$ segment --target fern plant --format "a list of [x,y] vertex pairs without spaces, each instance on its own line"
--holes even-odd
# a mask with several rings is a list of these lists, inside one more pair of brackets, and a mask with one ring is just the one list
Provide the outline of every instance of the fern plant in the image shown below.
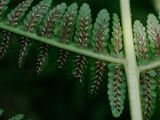
[[[122,24],[117,14],[111,14],[105,9],[101,10],[98,14],[94,24],[92,21],[91,10],[88,4],[84,3],[79,10],[77,3],[74,3],[68,6],[64,2],[56,6],[52,6],[52,0],[41,0],[36,6],[32,5],[34,0],[25,0],[12,10],[6,9],[10,7],[10,0],[0,0],[0,27],[1,31],[0,52],[0,59],[4,58],[6,54],[11,41],[12,36],[16,36],[19,41],[20,51],[19,49],[18,64],[21,69],[24,63],[25,65],[25,60],[29,53],[29,51],[32,46],[32,42],[35,40],[39,42],[38,50],[39,50],[36,62],[36,67],[35,69],[38,76],[43,71],[45,71],[44,67],[48,56],[52,56],[49,53],[50,48],[54,47],[58,51],[51,54],[57,54],[57,59],[53,62],[57,65],[57,69],[63,69],[68,63],[74,63],[66,71],[70,71],[76,81],[81,85],[88,83],[88,92],[90,97],[94,97],[97,96],[103,83],[107,83],[108,90],[107,91],[111,110],[114,117],[119,117],[123,112],[126,95],[126,88],[128,88],[131,116],[132,120],[143,120],[141,119],[149,120],[154,112],[156,105],[157,93],[160,97],[159,90],[160,92],[160,81],[159,77],[160,65],[158,58],[160,54],[160,36],[159,32],[160,28],[159,20],[152,14],[149,13],[146,28],[139,20],[135,21],[132,28],[130,9],[130,0],[120,0]],[[71,55],[75,52],[75,56]]]

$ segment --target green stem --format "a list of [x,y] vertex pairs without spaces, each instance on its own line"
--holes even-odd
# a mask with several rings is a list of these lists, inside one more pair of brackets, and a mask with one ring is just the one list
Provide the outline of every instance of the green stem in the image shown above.
[[94,58],[104,61],[117,63],[125,65],[123,64],[127,63],[125,61],[125,59],[121,58],[116,58],[102,54],[99,54],[95,53],[92,51],[87,50],[75,47],[75,46],[70,44],[70,45],[60,43],[57,38],[53,38],[51,39],[45,38],[41,36],[38,36],[35,34],[23,31],[18,28],[15,28],[5,25],[6,24],[1,22],[0,24],[0,28],[11,32],[19,35],[25,36],[34,40],[36,40],[42,42],[43,42],[52,46],[54,46],[58,48],[64,49],[69,51],[83,55]]
[[140,72],[152,69],[160,66],[160,60],[157,60],[157,61],[149,63],[150,64],[146,65],[139,66],[139,70]]
[[141,100],[140,95],[139,76],[139,71],[137,65],[135,53],[134,48],[133,38],[132,31],[131,13],[130,8],[130,0],[120,0],[121,9],[122,25],[123,29],[124,41],[125,52],[127,64],[126,63],[125,68],[127,79],[128,89],[130,105],[131,119],[134,120],[142,120],[143,116],[142,118]]

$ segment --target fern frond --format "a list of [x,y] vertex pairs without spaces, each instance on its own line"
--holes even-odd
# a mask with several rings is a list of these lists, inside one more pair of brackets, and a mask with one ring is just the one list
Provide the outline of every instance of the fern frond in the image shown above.
[[[65,5],[67,4],[63,3],[59,5],[58,5],[54,8],[48,13],[43,21],[44,21],[43,24],[43,26],[41,26],[41,36],[44,36],[50,38],[53,36],[53,29],[55,29],[57,25],[58,24],[59,24],[62,17],[65,11],[67,6]],[[42,43],[40,43],[40,51],[37,59],[36,66],[36,72],[38,76],[42,70],[44,64],[48,55],[49,45]]]
[[1,0],[0,3],[0,18],[1,20],[2,16],[8,8],[7,4],[8,6],[8,3],[12,0]]
[[[109,36],[109,21],[110,19],[108,11],[105,9],[104,9],[100,11],[96,20],[96,23],[94,25],[92,39],[91,43],[95,52],[100,53],[104,53],[108,52],[107,47],[108,40]],[[97,94],[101,85],[101,83],[103,80],[104,74],[106,70],[106,63],[102,61],[97,59],[98,60],[93,60],[93,62],[91,66],[90,77],[89,90],[89,94],[92,96],[98,95]]]
[[[77,16],[78,8],[77,3],[74,3],[70,5],[67,10],[65,14],[61,23],[63,25],[60,27],[59,40],[60,42],[66,44],[70,44],[68,43],[72,41],[71,40],[74,34],[74,32]],[[69,52],[61,49],[59,52],[59,57],[57,61],[58,63],[58,68],[61,69],[63,68],[67,61],[69,56]]]
[[[65,12],[66,6],[65,4],[57,6],[48,13],[49,8],[52,0],[44,0],[41,2],[28,13],[30,14],[24,15],[33,0],[25,0],[21,4],[14,9],[8,16],[9,24],[3,24],[4,20],[0,24],[0,28],[17,34],[22,36],[21,38],[20,45],[21,45],[19,57],[19,67],[21,67],[24,62],[24,59],[31,45],[31,38],[40,41],[40,49],[36,65],[36,71],[38,75],[42,71],[47,58],[50,45],[54,46],[59,48],[58,54],[59,56],[58,60],[59,68],[63,68],[66,63],[71,55],[71,51],[77,53],[75,54],[74,65],[75,63],[73,75],[81,84],[84,80],[84,76],[88,69],[90,64],[89,92],[92,97],[98,94],[101,85],[106,76],[106,70],[108,73],[108,94],[112,113],[114,117],[119,117],[124,109],[124,104],[126,88],[126,83],[125,79],[124,66],[120,64],[125,64],[128,71],[128,69],[129,62],[124,57],[123,50],[122,31],[119,18],[118,18],[117,14],[113,14],[113,25],[109,26],[110,17],[108,11],[104,9],[99,12],[98,16],[94,25],[94,29],[92,31],[92,22],[91,11],[88,4],[83,4],[79,12],[78,18],[77,20],[78,7],[76,3],[69,6],[66,12]],[[148,82],[149,78],[154,79],[152,73],[145,72],[145,76],[142,74],[141,80],[144,81],[141,85],[144,90],[148,92],[147,95],[143,93],[144,99],[148,100],[144,106],[144,114],[146,118],[152,116],[145,113],[152,111],[154,103],[152,100],[154,100],[155,82],[153,85],[152,80]],[[146,42],[147,36],[144,29],[142,24],[137,22],[134,27],[135,27],[134,33],[135,43],[138,47],[136,48],[137,56],[142,57],[148,59],[148,50],[145,49],[148,43]],[[152,38],[156,36],[153,33],[151,25],[149,19],[148,26],[148,31],[151,41],[154,40],[154,46],[157,41]],[[113,38],[109,39],[110,31],[111,27],[113,28],[112,37]],[[26,18],[23,25],[21,25],[20,20],[22,20],[25,15],[25,19]],[[134,73],[136,70],[136,61],[134,66],[133,64]],[[138,78],[138,74],[135,73],[136,78]],[[131,72],[132,65],[129,69]],[[158,36],[158,28],[156,31]],[[141,39],[141,35],[145,37]],[[111,62],[108,65],[107,61]],[[92,57],[89,60],[88,57]],[[55,51],[54,55],[57,53]],[[119,62],[114,62],[117,60]],[[151,93],[147,91],[151,91]]]
[[149,50],[148,52],[148,46],[149,44],[147,36],[145,27],[143,25],[140,21],[135,21],[133,27],[134,38],[135,50],[138,61],[140,63],[144,62],[149,57],[148,54]]
[[[88,4],[84,3],[81,7],[79,13],[76,26],[75,38],[74,36],[75,44],[78,46],[76,47],[84,48],[84,49],[88,48],[88,45],[90,41],[89,41],[91,38],[92,23],[91,12],[90,8]],[[82,82],[84,79],[84,73],[86,73],[87,63],[87,57],[85,56],[80,55],[76,55],[74,68],[75,68],[73,72],[73,74],[75,78],[78,82],[82,83]]]
[[[113,116],[115,117],[119,117],[122,113],[124,108],[124,102],[126,97],[125,92],[126,94],[126,82],[124,69],[122,65],[118,64],[110,63],[108,66],[108,96],[110,103],[111,108]],[[119,18],[117,14],[113,14],[113,20],[112,24],[113,24],[112,30],[113,28],[111,43],[110,50],[110,54],[119,57],[123,57],[122,32]]]
[[157,83],[156,85],[156,80],[157,72],[156,74],[155,70],[148,70],[150,71],[146,71],[142,73],[141,74],[140,76],[142,88],[142,104],[143,110],[144,120],[150,120],[150,119],[154,112],[156,103],[156,95],[157,97],[156,89]]
[[[51,0],[48,0],[47,2],[44,0],[39,3],[39,4],[32,8],[32,12],[31,10],[26,17],[26,19],[24,21],[24,30],[30,32],[35,32],[37,26],[41,21],[44,16],[48,10],[51,4]],[[22,37],[21,39],[20,46],[20,52],[18,60],[19,67],[21,68],[24,60],[25,56],[27,56],[28,53],[27,52],[29,48],[30,44],[30,40],[27,38]]]

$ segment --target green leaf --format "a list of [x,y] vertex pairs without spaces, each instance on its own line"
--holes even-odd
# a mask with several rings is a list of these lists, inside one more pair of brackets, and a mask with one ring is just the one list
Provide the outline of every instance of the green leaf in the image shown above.
[[[93,50],[98,53],[103,53],[107,52],[108,54],[107,45],[109,37],[109,21],[110,19],[108,11],[105,9],[104,9],[100,11],[97,16],[96,21],[94,25],[91,44]],[[102,61],[97,59],[98,60],[91,60],[90,72],[89,89],[89,96],[93,96],[95,97],[98,93],[100,89],[102,83],[104,79],[104,74],[106,70],[106,63]]]
[[148,37],[150,41],[150,55],[151,57],[155,57],[160,55],[160,44],[159,40],[160,42],[160,37],[159,33],[160,29],[160,25],[158,20],[155,16],[154,14],[149,14],[148,16],[147,25],[147,29]]
[[157,90],[156,91],[157,87],[157,74],[155,70],[151,70],[147,71],[143,71],[145,72],[141,73],[140,78],[141,84],[142,104],[144,119],[148,120],[149,119],[151,118],[154,112],[156,104]]
[[104,9],[102,10],[98,13],[97,19],[96,17],[96,22],[95,22],[93,31],[92,40],[91,44],[94,50],[94,51],[103,53],[107,52],[108,54],[107,45],[109,37],[109,30],[110,32],[109,25],[109,21],[110,19],[108,11],[105,9]]
[[4,58],[6,54],[10,43],[11,37],[11,33],[7,31],[3,30],[2,33],[2,40],[0,42],[0,60]]
[[75,35],[74,40],[75,40],[75,44],[79,47],[83,48],[87,48],[88,47],[88,43],[90,43],[91,39],[92,22],[91,13],[91,12],[90,8],[88,4],[85,3],[81,6],[77,20]]
[[102,85],[102,81],[103,82],[105,78],[103,77],[105,77],[106,67],[106,63],[103,61],[97,59],[95,60],[91,60],[90,63],[90,70],[89,85],[89,90],[88,92],[90,97],[96,97],[96,94],[97,96],[99,92]]
[[25,15],[25,14],[27,11],[29,7],[32,3],[34,0],[25,0],[21,3],[19,3],[19,5],[12,10],[11,13],[8,14],[8,21],[9,25],[14,26],[18,25],[19,21],[20,23],[21,21]]
[[112,33],[111,44],[109,47],[110,49],[110,54],[116,57],[123,57],[123,47],[122,43],[123,45],[122,41],[123,43],[122,38],[122,32],[120,22],[118,15],[114,13],[113,16],[112,29],[113,29]]
[[59,25],[61,21],[65,11],[67,7],[65,3],[62,3],[58,5],[49,11],[49,13],[47,13],[43,21],[42,25],[40,25],[40,31],[41,31],[40,35],[50,38],[52,37],[54,33],[53,32],[55,28]]
[[146,30],[146,29],[140,21],[135,21],[133,27],[134,38],[135,50],[137,58],[139,63],[143,63],[144,61],[148,59],[148,53],[149,49],[148,51],[149,41],[147,37]]
[[77,3],[74,3],[70,5],[67,10],[61,22],[61,24],[59,32],[59,41],[66,44],[66,43],[71,42],[71,40],[74,34],[75,26],[77,18],[78,8]]
[[24,21],[24,26],[25,26],[24,30],[27,31],[31,32],[35,32],[35,30],[37,26],[42,20],[42,19],[49,9],[51,5],[52,1],[53,0],[48,0],[48,2],[45,1],[47,0],[42,0],[40,3],[33,7],[31,11],[26,15],[26,19]]
[[114,64],[112,63],[108,65],[108,96],[110,103],[111,108],[113,116],[115,117],[119,117],[122,113],[124,108],[124,103],[126,96],[126,82],[124,70],[122,66],[123,65],[118,64]]

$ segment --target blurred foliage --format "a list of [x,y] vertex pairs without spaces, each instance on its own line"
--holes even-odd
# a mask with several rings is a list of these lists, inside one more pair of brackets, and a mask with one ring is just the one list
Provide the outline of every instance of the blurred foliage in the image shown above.
[[[25,114],[26,118],[30,118],[33,120],[105,120],[107,119],[112,120],[116,119],[112,117],[106,90],[107,86],[105,82],[104,88],[99,96],[95,100],[88,99],[87,94],[87,87],[82,89],[76,85],[75,81],[67,78],[64,71],[55,71],[51,63],[48,69],[40,78],[36,78],[34,71],[35,58],[37,51],[33,49],[32,51],[32,55],[29,56],[26,64],[24,70],[19,70],[17,62],[18,50],[17,46],[18,46],[17,40],[14,37],[12,41],[12,46],[9,51],[9,54],[0,63],[0,107],[6,111],[1,118],[2,120],[6,120],[9,116],[13,116],[18,113],[22,113]],[[93,22],[95,19],[96,15],[101,8],[106,8],[111,13],[117,12],[120,16],[119,0],[66,0],[54,0],[54,6],[59,3],[63,2],[67,2],[68,6],[71,3],[76,2],[80,5],[86,1],[91,7],[92,11]],[[140,19],[145,25],[148,13],[156,13],[153,4],[153,0],[131,0],[132,16],[133,20]],[[121,117],[115,120],[130,120],[129,106],[128,98],[125,105],[124,111]],[[159,120],[158,113],[160,110],[158,106],[152,120]],[[13,8],[20,0],[13,0],[11,4],[12,4]],[[35,0],[35,4],[39,0]]]

